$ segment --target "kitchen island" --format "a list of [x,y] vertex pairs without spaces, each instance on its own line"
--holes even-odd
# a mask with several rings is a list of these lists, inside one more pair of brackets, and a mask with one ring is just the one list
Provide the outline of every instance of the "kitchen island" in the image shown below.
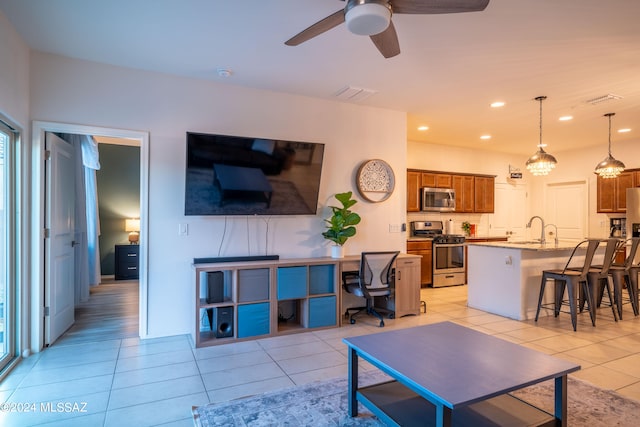
[[[577,241],[559,241],[557,245],[552,239],[544,245],[537,242],[488,242],[468,243],[468,306],[474,308],[518,320],[527,320],[535,318],[541,279],[543,269],[563,269]],[[581,266],[584,260],[586,244],[583,249],[578,250],[571,265]],[[553,286],[548,286],[543,303],[553,303]],[[594,258],[594,263],[602,262],[604,246],[600,246]],[[551,311],[542,310],[540,316],[552,315]]]

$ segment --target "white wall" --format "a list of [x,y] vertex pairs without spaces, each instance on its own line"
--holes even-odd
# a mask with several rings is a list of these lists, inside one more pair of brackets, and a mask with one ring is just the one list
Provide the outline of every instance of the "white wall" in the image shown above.
[[[527,186],[528,196],[527,216],[536,215],[544,216],[546,208],[546,189],[549,184],[577,182],[586,182],[588,187],[588,213],[586,234],[590,237],[608,237],[610,215],[597,213],[597,183],[594,171],[596,165],[607,156],[606,123],[603,122],[604,137],[600,146],[562,152],[552,152],[558,161],[557,167],[546,177],[534,177],[526,170],[525,165],[527,157],[487,151],[408,141],[408,154],[407,168],[497,175],[495,183],[508,183],[513,185],[515,181],[507,179],[509,165],[521,169],[524,178],[517,183]],[[457,227],[463,219],[480,224],[480,234],[492,234],[487,225],[491,222],[491,214],[420,214],[408,214],[408,221],[426,219],[443,220],[453,217]],[[615,133],[612,137],[612,153],[614,157],[624,162],[627,168],[640,168],[640,150],[638,146],[639,140],[617,142]],[[537,237],[538,230],[532,229],[529,237]],[[620,214],[612,214],[611,217],[620,217]]]
[[29,118],[29,49],[3,14],[0,11],[0,118],[8,121],[11,126],[19,131],[21,139],[20,144],[21,187],[19,191],[22,226],[17,239],[20,244],[20,251],[21,263],[19,269],[19,289],[20,325],[18,332],[20,337],[18,345],[20,349],[28,348],[29,336],[28,326],[30,313],[28,308],[29,296],[30,272],[29,254],[30,248],[28,244],[30,234],[28,224],[30,215],[29,204],[29,194],[30,178],[29,167],[31,160]]
[[[39,53],[32,53],[31,114],[37,120],[146,131],[150,133],[149,229],[149,246],[149,337],[188,333],[194,326],[187,313],[194,302],[194,285],[191,274],[191,262],[194,257],[216,256],[221,245],[220,255],[277,254],[285,258],[329,256],[329,247],[320,234],[329,211],[325,207],[335,193],[355,189],[353,182],[358,165],[365,159],[382,158],[390,164],[398,176],[396,190],[386,202],[374,204],[361,200],[354,208],[363,218],[357,235],[345,245],[347,254],[383,249],[404,250],[404,233],[389,233],[389,225],[405,222],[406,118],[404,113],[214,83],[104,65]],[[320,198],[320,214],[316,216],[258,218],[228,217],[225,240],[221,243],[225,221],[219,217],[184,217],[185,135],[187,131],[207,132],[326,143]],[[178,237],[178,223],[188,223],[188,237]],[[269,232],[268,245],[265,250],[267,222]]]
[[0,11],[0,59],[0,105],[0,112],[24,129],[28,128],[29,116],[29,49],[3,14]]
[[[408,152],[407,168],[449,172],[468,173],[490,175],[496,175],[495,184],[502,184],[508,188],[516,185],[523,186],[528,189],[533,178],[525,169],[526,156],[522,156],[493,152],[487,150],[464,148],[413,141],[408,141]],[[443,213],[408,213],[407,221],[442,220],[453,219],[456,233],[462,233],[461,225],[464,220],[478,225],[477,236],[492,236],[496,235],[491,226],[493,218],[493,214]],[[510,165],[514,168],[519,168],[523,175],[523,179],[513,180],[508,178]],[[529,205],[524,211],[529,212]]]
[[[607,129],[606,121],[603,120],[603,134],[602,145],[595,147],[591,147],[565,152],[553,153],[558,161],[556,169],[543,179],[544,184],[534,189],[532,202],[544,206],[545,200],[545,184],[581,181],[586,181],[588,185],[588,210],[587,233],[588,237],[603,238],[609,236],[609,217],[619,217],[625,215],[617,214],[597,214],[597,177],[594,172],[595,166],[607,156],[608,144],[606,133]],[[640,149],[638,145],[640,139],[622,142],[617,142],[615,133],[612,137],[612,153],[615,158],[622,161],[628,169],[640,168]]]

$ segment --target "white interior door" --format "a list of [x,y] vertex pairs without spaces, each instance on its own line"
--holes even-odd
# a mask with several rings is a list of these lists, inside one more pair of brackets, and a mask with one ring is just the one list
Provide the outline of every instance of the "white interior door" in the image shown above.
[[491,220],[491,236],[507,236],[516,240],[525,238],[525,227],[527,219],[527,196],[526,187],[521,184],[517,184],[513,185],[505,183],[496,183],[495,190],[495,208]]
[[46,132],[46,148],[50,154],[46,164],[46,210],[45,226],[49,231],[49,236],[45,241],[45,344],[50,345],[68,329],[74,322],[74,300],[75,278],[74,255],[75,209],[74,149],[70,144],[51,133]]
[[[588,205],[587,198],[587,182],[570,182],[564,183],[548,184],[546,189],[547,199],[547,207],[545,215],[545,220],[547,224],[556,224],[558,231],[558,237],[563,240],[572,240],[579,241],[585,238],[587,234],[586,222]],[[554,231],[552,226],[547,229],[547,240],[553,236],[549,236],[549,231]]]

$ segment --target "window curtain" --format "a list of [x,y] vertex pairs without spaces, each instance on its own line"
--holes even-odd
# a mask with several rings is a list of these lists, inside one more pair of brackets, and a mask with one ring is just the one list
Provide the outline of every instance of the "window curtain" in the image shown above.
[[91,135],[58,134],[58,136],[73,145],[76,155],[76,176],[75,185],[76,195],[75,212],[76,224],[75,241],[77,242],[75,254],[75,297],[76,303],[87,301],[89,297],[89,288],[100,284],[101,279],[99,245],[100,223],[99,225],[97,190],[96,171],[100,169],[98,149],[98,144]]

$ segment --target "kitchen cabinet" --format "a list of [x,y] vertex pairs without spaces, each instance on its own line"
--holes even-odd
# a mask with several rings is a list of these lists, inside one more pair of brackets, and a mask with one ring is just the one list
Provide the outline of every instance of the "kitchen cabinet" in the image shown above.
[[[504,237],[467,237],[466,240],[467,243],[472,243],[493,242],[505,242],[509,240],[506,236]],[[468,267],[469,263],[468,252],[468,246],[465,246],[465,283],[468,283]]]
[[423,256],[420,262],[419,279],[420,277],[419,283],[424,286],[431,285],[432,283],[432,259],[433,255],[432,248],[432,240],[425,240],[421,241],[407,241],[407,253],[410,254]]
[[626,189],[634,187],[635,181],[634,176],[638,171],[627,171],[614,178],[610,178],[606,179],[599,176],[597,178],[597,213],[626,213]]
[[452,175],[452,187],[455,191],[456,197],[456,207],[455,212],[471,213],[474,212],[475,200],[475,195],[474,191],[475,187],[474,182],[474,177],[470,175]]
[[421,172],[408,170],[407,173],[407,212],[420,212],[420,198],[421,176]]
[[421,175],[421,181],[422,187],[439,188],[452,188],[452,176],[449,174],[439,173],[423,172]]
[[398,258],[396,262],[394,298],[388,300],[395,304],[391,308],[395,313],[395,317],[401,317],[407,315],[418,315],[420,311],[420,281],[419,283],[421,265],[421,261],[416,258]]
[[421,187],[444,188],[453,188],[456,193],[456,212],[463,213],[494,213],[494,190],[495,176],[477,175],[461,173],[452,173],[407,169],[407,212],[419,212],[421,197],[420,191]]
[[474,176],[474,192],[475,196],[474,201],[475,204],[474,209],[477,213],[494,213],[494,205],[495,177],[486,177]]

